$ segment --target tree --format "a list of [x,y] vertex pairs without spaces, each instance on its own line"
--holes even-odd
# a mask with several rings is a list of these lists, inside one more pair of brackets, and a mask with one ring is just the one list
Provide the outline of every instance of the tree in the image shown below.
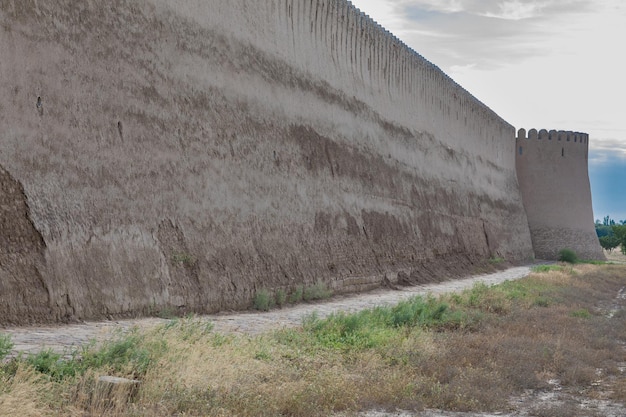
[[602,224],[596,223],[595,227],[598,238],[600,238],[613,235],[613,231],[611,226],[604,225]]
[[626,256],[626,225],[622,224],[623,225],[613,225],[612,227],[612,231],[614,235],[615,236],[619,239],[621,246],[622,254],[623,252]]
[[620,238],[616,236],[614,234],[612,235],[603,236],[599,238],[600,244],[601,245],[603,249],[607,250],[610,252],[621,244],[621,242]]
[[615,221],[616,220],[611,219],[610,216],[607,215],[603,220],[603,225],[606,226],[612,226],[616,224]]

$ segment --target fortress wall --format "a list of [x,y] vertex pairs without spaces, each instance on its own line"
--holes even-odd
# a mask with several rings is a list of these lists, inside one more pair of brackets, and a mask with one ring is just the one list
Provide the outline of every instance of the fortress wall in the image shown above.
[[[385,282],[402,283],[465,275],[490,257],[499,256],[514,261],[532,257],[530,236],[515,173],[513,128],[432,65],[344,1],[324,0],[225,1],[159,0],[96,2],[0,0],[0,102],[0,165],[23,190],[26,218],[42,239],[33,249],[41,260],[13,276],[25,285],[38,275],[42,294],[20,302],[14,284],[1,295],[9,302],[0,313],[4,321],[20,322],[125,316],[165,310],[206,312],[247,307],[260,288],[290,290],[322,281],[338,292],[371,289]],[[3,212],[3,222],[19,214]]]
[[[512,127],[452,80],[437,67],[426,60],[364,14],[345,1],[317,0],[302,1],[286,0],[269,2],[270,4],[242,2],[240,7],[230,2],[224,7],[205,2],[160,0],[164,8],[173,7],[177,12],[204,25],[208,23],[237,38],[255,45],[266,52],[278,56],[300,71],[312,74],[345,94],[347,99],[355,99],[366,104],[381,115],[402,125],[417,126],[423,131],[438,132],[441,141],[457,149],[485,155],[498,161],[499,165],[509,167],[512,160],[510,136],[515,134]],[[239,19],[240,24],[232,24]]]
[[605,259],[595,231],[592,208],[590,185],[588,175],[588,158],[589,136],[583,133],[564,131],[531,129],[527,134],[525,129],[520,129],[517,138],[517,155],[516,160],[518,177],[528,218],[536,256],[541,259],[557,259],[559,250],[566,248],[576,251],[579,257],[586,259]]

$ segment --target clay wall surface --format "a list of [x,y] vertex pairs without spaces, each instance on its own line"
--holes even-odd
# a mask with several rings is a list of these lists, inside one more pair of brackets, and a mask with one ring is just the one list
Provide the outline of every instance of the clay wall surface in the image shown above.
[[572,249],[583,259],[605,259],[595,231],[591,200],[591,192],[588,174],[588,158],[589,136],[583,133],[564,131],[531,129],[527,134],[525,129],[520,129],[517,138],[517,155],[516,159],[518,178],[528,219],[536,257],[540,259],[557,259],[559,251],[563,249]]
[[[1,219],[6,225],[19,217],[24,249],[9,255],[18,260],[9,267],[2,261],[2,322],[28,322],[127,316],[165,310],[181,313],[247,308],[260,288],[290,290],[322,281],[337,292],[371,289],[385,282],[408,282],[465,275],[491,256],[521,261],[533,257],[530,235],[516,177],[514,129],[439,70],[343,0],[126,0],[77,2],[66,0],[0,0],[0,160],[3,187],[12,187]],[[3,228],[5,241],[19,233]]]

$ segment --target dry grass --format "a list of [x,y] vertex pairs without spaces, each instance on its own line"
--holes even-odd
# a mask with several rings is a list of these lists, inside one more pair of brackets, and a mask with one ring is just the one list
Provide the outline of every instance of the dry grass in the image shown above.
[[[133,366],[112,368],[104,363],[72,378],[55,381],[21,363],[15,372],[7,365],[0,375],[3,385],[0,389],[0,415],[207,416],[312,416],[376,408],[420,410],[424,407],[458,411],[504,411],[510,408],[508,399],[525,391],[548,389],[550,380],[559,380],[562,387],[593,396],[608,396],[615,401],[626,402],[626,386],[622,367],[626,361],[625,300],[616,299],[617,292],[626,285],[626,266],[577,265],[559,270],[533,274],[528,278],[493,288],[478,286],[461,294],[445,296],[436,301],[448,305],[450,317],[465,316],[471,325],[383,326],[357,321],[372,319],[367,315],[345,321],[355,332],[343,329],[342,338],[313,332],[314,326],[271,333],[258,337],[226,336],[210,332],[194,319],[182,320],[149,332],[137,339],[136,349],[149,351],[149,365],[139,373]],[[93,380],[102,373],[115,373],[120,376],[138,376],[143,382],[137,396],[129,401],[120,393],[118,398],[98,399]],[[536,410],[537,416],[584,415],[579,408],[570,405]],[[597,383],[600,374],[603,382],[601,393]]]
[[54,393],[58,392],[52,384],[48,383],[42,375],[37,373],[33,368],[20,365],[14,370],[15,374],[11,377],[0,374],[0,416],[14,416],[33,417],[53,415],[52,411],[48,407],[50,403],[55,403]]

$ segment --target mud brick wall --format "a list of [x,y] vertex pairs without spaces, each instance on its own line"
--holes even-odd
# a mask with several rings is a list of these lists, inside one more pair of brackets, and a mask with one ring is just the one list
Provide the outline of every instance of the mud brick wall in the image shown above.
[[596,234],[593,217],[591,193],[588,170],[589,136],[581,132],[530,129],[527,134],[526,129],[519,129],[517,137],[516,161],[518,178],[529,223],[534,250],[538,259],[557,260],[562,249],[572,249],[581,259],[600,260],[606,259]]
[[0,161],[4,192],[2,242],[8,242],[2,253],[2,300],[18,300],[0,305],[1,322],[30,322],[130,316],[164,310],[206,312],[247,307],[260,288],[290,290],[322,281],[337,292],[370,289],[387,282],[412,282],[465,275],[493,256],[519,261],[534,257],[529,228],[516,177],[514,128],[438,69],[344,0],[116,0],[110,1],[0,0]]

